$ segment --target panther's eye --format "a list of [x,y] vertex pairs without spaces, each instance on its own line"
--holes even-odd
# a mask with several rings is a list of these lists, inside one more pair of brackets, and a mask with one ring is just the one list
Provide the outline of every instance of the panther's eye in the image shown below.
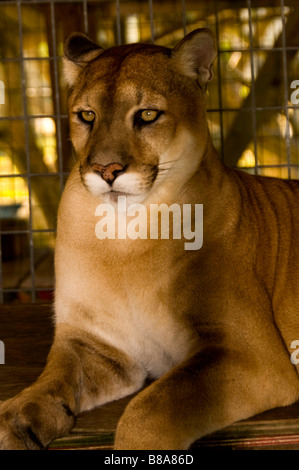
[[163,114],[163,111],[152,109],[143,109],[145,110],[140,110],[135,114],[134,121],[134,125],[137,125],[138,127],[153,123],[154,122]]
[[141,119],[146,122],[150,122],[155,120],[158,114],[158,111],[154,110],[147,109],[149,110],[143,110],[140,115]]
[[95,117],[95,113],[92,111],[82,111],[78,113],[79,118],[84,122],[88,123],[92,123],[94,121]]

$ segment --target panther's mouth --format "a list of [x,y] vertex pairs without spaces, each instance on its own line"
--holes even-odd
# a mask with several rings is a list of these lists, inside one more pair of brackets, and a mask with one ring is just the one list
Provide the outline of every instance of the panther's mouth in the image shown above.
[[110,203],[114,204],[118,202],[118,197],[126,197],[129,203],[140,203],[145,197],[152,185],[152,181],[149,185],[148,177],[146,178],[141,172],[125,172],[114,177],[113,181],[107,181],[103,176],[94,171],[81,172],[81,178],[86,189],[99,198],[105,203]]

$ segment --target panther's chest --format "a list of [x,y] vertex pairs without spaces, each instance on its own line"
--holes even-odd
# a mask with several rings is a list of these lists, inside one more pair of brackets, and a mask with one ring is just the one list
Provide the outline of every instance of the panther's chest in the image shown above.
[[136,286],[132,286],[131,293],[125,297],[114,295],[101,296],[101,289],[96,295],[94,291],[85,296],[82,291],[79,304],[67,301],[64,305],[61,301],[57,300],[56,311],[59,311],[58,322],[66,322],[82,328],[102,340],[122,351],[145,369],[149,376],[156,378],[162,375],[187,357],[194,348],[194,342],[190,331],[179,321],[169,305],[163,301],[154,289],[137,290]]
[[181,325],[177,323],[171,313],[152,299],[151,307],[146,304],[141,305],[136,309],[124,310],[121,315],[114,314],[111,320],[106,320],[105,315],[101,319],[101,314],[96,322],[98,333],[104,339],[118,347],[143,366],[147,371],[149,375],[156,378],[162,375],[189,355],[193,347],[193,343],[190,333]]

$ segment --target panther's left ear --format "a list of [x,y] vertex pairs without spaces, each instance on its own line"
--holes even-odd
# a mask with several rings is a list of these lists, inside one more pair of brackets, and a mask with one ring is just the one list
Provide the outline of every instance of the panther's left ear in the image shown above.
[[87,35],[78,32],[74,32],[69,35],[66,39],[64,43],[64,54],[63,61],[64,73],[64,77],[66,81],[69,86],[73,86],[78,76],[84,67],[92,60],[98,57],[104,50],[90,39]]
[[202,28],[193,31],[183,38],[183,40],[172,50],[172,57],[175,61],[181,73],[191,78],[196,79],[203,90],[206,88],[207,82],[213,77],[212,66],[217,54],[216,40],[212,31],[206,28]]

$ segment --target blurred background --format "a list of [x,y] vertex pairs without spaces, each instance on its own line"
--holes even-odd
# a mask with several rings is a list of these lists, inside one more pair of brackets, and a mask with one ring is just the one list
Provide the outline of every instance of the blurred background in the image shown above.
[[210,27],[216,34],[219,50],[218,60],[215,65],[214,78],[208,88],[208,117],[213,141],[226,165],[240,168],[250,173],[287,178],[299,178],[299,108],[291,102],[292,82],[299,79],[299,3],[295,0],[246,0],[242,1],[202,0],[149,0],[71,1],[1,0],[0,5],[0,260],[0,302],[47,302],[52,300],[54,287],[53,254],[55,242],[57,206],[67,177],[73,164],[67,116],[67,94],[61,71],[61,59],[64,39],[71,31],[83,31],[103,47],[134,42],[151,42],[170,47],[174,45],[187,33],[199,27]]

